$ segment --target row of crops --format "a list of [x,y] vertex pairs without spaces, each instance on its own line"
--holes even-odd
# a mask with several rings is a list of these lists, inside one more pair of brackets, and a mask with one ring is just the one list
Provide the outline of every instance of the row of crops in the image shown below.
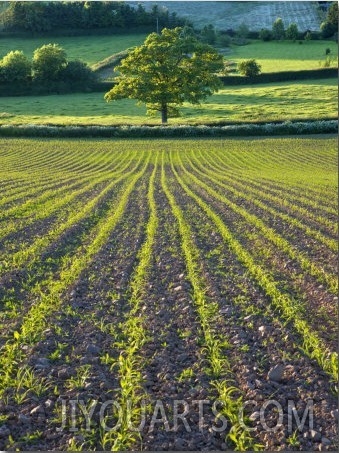
[[1,140],[0,254],[0,449],[83,450],[256,450],[335,449],[336,383],[338,378],[337,335],[337,252],[336,143],[334,138],[285,139],[116,141],[104,140]]

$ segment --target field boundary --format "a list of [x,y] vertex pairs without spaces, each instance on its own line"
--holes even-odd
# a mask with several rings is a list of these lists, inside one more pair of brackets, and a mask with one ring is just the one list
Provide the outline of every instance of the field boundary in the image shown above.
[[262,123],[253,123],[209,125],[198,125],[194,126],[190,125],[168,126],[136,126],[132,125],[112,126],[62,126],[34,125],[0,125],[0,137],[35,137],[58,138],[82,138],[86,137],[113,138],[148,138],[219,137],[226,137],[267,136],[296,135],[338,133],[338,121],[333,119],[325,119],[327,120],[307,121],[293,121]]

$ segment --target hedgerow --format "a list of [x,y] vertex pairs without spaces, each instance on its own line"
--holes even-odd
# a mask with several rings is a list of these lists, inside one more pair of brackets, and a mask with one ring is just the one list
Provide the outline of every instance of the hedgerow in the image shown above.
[[76,138],[91,137],[122,138],[150,138],[169,137],[173,138],[194,137],[270,136],[285,135],[313,134],[334,133],[338,132],[338,120],[318,120],[316,121],[287,121],[279,123],[247,124],[213,126],[203,125],[192,126],[190,125],[166,126],[135,126],[131,125],[117,126],[60,126],[38,125],[0,125],[0,137],[43,137]]

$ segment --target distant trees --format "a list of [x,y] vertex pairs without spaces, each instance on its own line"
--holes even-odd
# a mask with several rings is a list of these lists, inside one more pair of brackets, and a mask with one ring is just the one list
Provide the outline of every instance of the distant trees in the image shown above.
[[297,26],[295,23],[291,23],[287,28],[286,31],[285,36],[287,40],[297,41],[299,35],[299,31]]
[[321,25],[320,30],[321,28],[321,33],[323,38],[329,38],[335,35],[335,33],[337,37],[338,29],[338,4],[337,2],[333,2],[330,6],[328,10],[326,19]]
[[269,41],[273,39],[272,31],[266,28],[264,28],[260,30],[259,35],[259,39],[263,40],[264,41]]
[[[262,28],[259,33],[259,39],[265,41],[278,40],[282,40],[286,38],[289,39],[298,39],[293,36],[297,36],[298,32],[296,24],[291,24],[285,32],[285,27],[282,18],[277,18],[274,22],[271,29],[266,28]],[[291,35],[294,38],[290,38]],[[296,35],[295,33],[296,30]]]
[[124,2],[98,1],[48,1],[42,2],[10,1],[7,9],[0,15],[0,19],[3,24],[5,30],[24,31],[35,33],[44,33],[56,30],[60,30],[114,28],[121,29],[142,26],[154,26],[157,22],[161,27],[182,25],[183,21],[174,14],[170,14],[165,8],[159,8],[155,6],[151,11],[146,11],[144,7],[140,4],[135,8]]
[[283,40],[285,37],[285,29],[283,21],[281,18],[277,18],[273,24],[272,29],[272,34],[274,39],[277,40]]
[[16,93],[28,88],[37,89],[41,92],[60,91],[71,91],[89,88],[96,82],[96,75],[84,62],[78,61],[68,61],[66,51],[57,44],[47,44],[35,50],[31,62],[20,50],[11,51],[0,60],[0,83],[10,85],[10,89],[13,88]]

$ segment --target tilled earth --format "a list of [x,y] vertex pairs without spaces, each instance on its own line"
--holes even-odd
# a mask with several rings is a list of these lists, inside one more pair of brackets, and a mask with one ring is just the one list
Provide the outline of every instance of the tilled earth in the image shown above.
[[[169,188],[189,225],[191,238],[198,252],[193,256],[199,263],[199,273],[204,284],[206,300],[216,304],[218,312],[209,319],[213,331],[224,339],[223,352],[231,366],[217,377],[212,374],[193,288],[188,271],[178,222],[161,183],[160,164],[154,186],[154,199],[157,211],[158,224],[138,316],[142,320],[146,341],[136,353],[137,369],[132,371],[140,375],[140,424],[134,449],[154,451],[197,451],[232,450],[234,445],[229,437],[231,423],[220,416],[216,383],[226,381],[236,390],[232,398],[242,397],[243,409],[238,415],[260,448],[270,451],[334,451],[338,449],[336,383],[303,349],[303,343],[292,322],[285,320],[224,240],[215,225],[180,185],[170,165],[165,165],[165,175]],[[32,382],[32,392],[9,386],[0,402],[0,450],[114,450],[114,444],[103,441],[106,432],[114,431],[120,420],[117,405],[122,386],[118,370],[123,344],[123,329],[131,310],[131,284],[140,260],[140,250],[147,237],[146,225],[150,215],[148,187],[153,166],[149,165],[131,193],[123,215],[103,245],[80,276],[63,294],[61,305],[53,313],[48,327],[37,342],[21,346],[25,356],[24,363],[16,364],[23,383]],[[309,324],[314,328],[329,349],[334,348],[334,322],[336,298],[310,275],[298,281],[302,268],[268,243],[253,226],[249,229],[239,215],[223,205],[182,173],[182,180],[214,210],[248,250],[269,269],[287,293],[299,300]],[[35,285],[49,273],[59,277],[58,266],[65,254],[76,253],[82,242],[89,245],[98,220],[109,212],[122,185],[118,185],[99,202],[93,215],[85,218],[47,248],[28,273],[18,269],[2,277],[2,296],[20,299],[18,314],[26,313],[37,302],[27,283],[28,277]],[[303,251],[306,239],[298,232],[271,218],[245,200],[241,205],[259,217]],[[335,271],[334,253],[314,241],[318,251],[317,264],[326,259],[328,270]],[[11,338],[11,333],[21,325],[19,318],[9,319],[2,336],[2,343]],[[22,237],[25,242],[39,235],[37,225]],[[41,225],[43,235],[54,218],[48,217]],[[94,189],[88,196],[97,195]],[[20,241],[20,230],[15,238]]]

